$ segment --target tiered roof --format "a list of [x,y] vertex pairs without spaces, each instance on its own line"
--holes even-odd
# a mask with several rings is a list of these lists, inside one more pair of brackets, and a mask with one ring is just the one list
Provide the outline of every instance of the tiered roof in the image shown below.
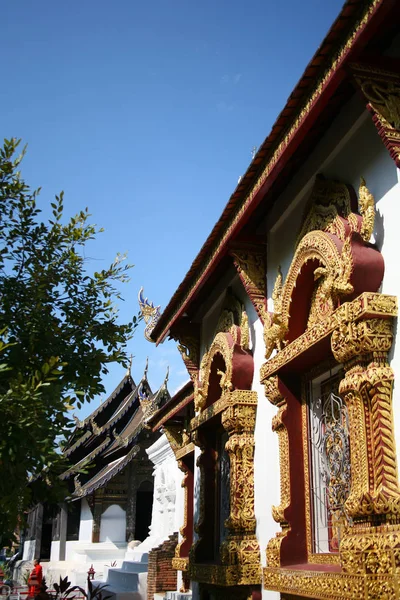
[[76,419],[77,425],[64,452],[72,465],[60,476],[69,484],[72,497],[76,498],[83,497],[104,486],[136,456],[142,451],[143,430],[146,426],[146,421],[153,413],[170,400],[170,395],[167,388],[168,374],[160,388],[153,394],[147,379],[147,364],[144,373],[138,385],[133,380],[129,369],[119,384],[108,398],[83,421]]

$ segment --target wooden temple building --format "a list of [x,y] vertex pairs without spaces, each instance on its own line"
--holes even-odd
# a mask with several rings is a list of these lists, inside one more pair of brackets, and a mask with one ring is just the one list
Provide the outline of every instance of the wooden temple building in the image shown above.
[[226,206],[185,277],[161,314],[149,303],[145,309],[149,337],[159,345],[168,337],[177,341],[191,381],[147,420],[154,432],[163,427],[182,472],[187,504],[173,565],[182,575],[182,588],[201,600],[262,598],[268,599],[393,600],[400,598],[400,490],[396,444],[400,439],[399,386],[394,384],[400,375],[400,346],[398,336],[400,192],[400,2],[393,0],[347,0]]
[[[35,557],[50,561],[48,568],[71,574],[71,569],[79,569],[84,562],[98,562],[96,571],[102,570],[105,561],[114,561],[125,556],[131,542],[136,545],[145,540],[149,534],[152,516],[153,492],[153,463],[146,452],[160,437],[160,433],[150,431],[145,421],[171,398],[167,388],[168,373],[160,388],[154,393],[148,384],[147,367],[138,385],[134,382],[129,369],[112,394],[82,422],[76,419],[77,425],[64,451],[71,465],[61,476],[69,488],[69,495],[60,507],[37,505],[28,516],[28,529],[24,546],[24,560],[31,560]],[[84,563],[82,572],[86,574],[87,567]]]

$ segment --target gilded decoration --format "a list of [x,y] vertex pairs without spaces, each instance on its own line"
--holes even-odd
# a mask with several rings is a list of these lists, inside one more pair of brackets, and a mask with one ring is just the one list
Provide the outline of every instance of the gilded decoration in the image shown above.
[[[193,441],[202,449],[197,461],[200,471],[199,517],[194,529],[199,535],[199,541],[191,548],[189,566],[189,575],[193,580],[214,585],[226,586],[259,584],[261,580],[260,551],[255,533],[256,522],[254,512],[254,432],[257,402],[257,393],[247,389],[235,389],[235,355],[238,354],[244,363],[250,387],[252,378],[247,374],[251,364],[251,373],[253,368],[253,359],[247,351],[248,345],[248,329],[247,314],[244,318],[242,307],[238,305],[237,315],[232,319],[232,311],[222,309],[217,328],[217,332],[209,350],[204,356],[201,364],[199,386],[197,391],[201,399],[197,406],[201,409],[189,424]],[[229,457],[230,473],[230,512],[225,524],[228,533],[220,548],[220,556],[221,564],[204,564],[196,561],[196,550],[202,538],[205,521],[206,476],[205,471],[215,459],[214,452],[208,449],[207,438],[201,427],[218,414],[221,414],[221,424],[229,436],[225,447]],[[217,353],[222,357],[225,365],[225,370],[218,369],[216,373],[219,377],[220,397],[209,406],[205,408],[208,392],[213,360]]]
[[272,298],[274,305],[274,313],[267,313],[264,320],[264,332],[265,356],[268,360],[274,350],[280,351],[284,343],[284,338],[286,337],[288,330],[288,320],[287,315],[284,315],[282,311],[282,283],[283,279],[280,267],[278,267],[278,273],[272,294]]
[[273,376],[266,380],[265,385],[265,394],[268,400],[279,409],[277,415],[273,418],[272,425],[272,430],[278,434],[279,445],[280,475],[280,506],[272,506],[272,513],[274,520],[283,526],[287,524],[284,514],[285,509],[290,505],[290,482],[289,459],[289,442],[287,430],[282,421],[283,414],[287,408],[286,400],[279,389],[278,376]]
[[208,392],[210,375],[214,358],[217,354],[221,355],[225,364],[225,371],[218,370],[217,373],[220,378],[220,386],[223,393],[233,390],[234,384],[232,380],[233,376],[234,355],[239,349],[248,353],[249,345],[249,326],[247,314],[243,306],[233,294],[228,292],[223,305],[216,329],[216,333],[213,341],[208,351],[204,353],[200,365],[199,375],[194,382],[195,408],[197,412],[204,410],[206,403]]
[[[261,376],[267,398],[279,409],[271,427],[278,433],[280,458],[281,503],[272,509],[274,519],[281,524],[281,530],[267,545],[267,567],[264,571],[264,584],[267,589],[314,598],[400,598],[400,568],[396,568],[400,530],[400,491],[397,472],[392,405],[394,374],[388,362],[388,355],[393,339],[393,319],[397,314],[397,299],[371,291],[365,291],[350,301],[344,301],[358,292],[353,274],[357,268],[357,255],[363,254],[363,267],[358,272],[364,276],[365,286],[370,284],[368,272],[375,278],[372,288],[378,289],[383,273],[383,259],[368,243],[374,228],[375,212],[374,199],[362,178],[358,196],[358,213],[354,212],[351,190],[348,186],[318,178],[311,197],[312,204],[306,216],[285,283],[278,277],[274,292],[281,327],[280,337],[271,332],[271,339],[266,338],[266,357],[277,351],[262,367]],[[285,520],[286,509],[291,507],[290,476],[296,465],[290,464],[290,436],[285,425],[290,395],[285,399],[285,386],[280,383],[280,370],[285,366],[285,373],[297,373],[298,358],[308,355],[312,364],[312,348],[325,339],[329,339],[333,358],[344,367],[344,375],[340,376],[338,401],[342,403],[350,439],[349,470],[351,476],[344,500],[344,521],[337,553],[313,554],[310,538],[312,519],[310,504],[307,407],[302,399],[302,427],[306,498],[304,503],[309,571],[281,568],[282,541],[286,540],[284,556],[288,556],[288,544],[292,543],[290,518]],[[313,261],[302,282],[309,282],[312,272],[315,286],[299,290],[310,300],[306,324],[291,333],[290,310],[299,276],[309,261]],[[313,571],[313,562],[335,568],[335,572]],[[374,267],[380,260],[382,266],[374,273]],[[282,337],[283,326],[287,333]]]
[[243,243],[241,244],[235,244],[230,253],[232,255],[236,269],[247,293],[262,323],[264,323],[267,314],[266,287],[266,250],[264,244],[249,244]]
[[364,519],[370,515],[380,515],[381,521],[400,517],[400,491],[398,482],[392,407],[392,397],[394,378],[394,373],[388,362],[387,355],[392,343],[392,320],[367,319],[358,323],[345,323],[332,334],[331,344],[335,359],[344,362],[346,373],[338,389],[349,407],[352,447],[353,478],[351,493],[345,505],[350,516],[355,520]]
[[189,335],[191,334],[186,332],[175,336],[175,337],[179,342],[177,346],[178,349],[184,362],[190,377],[194,381],[196,380],[199,368],[199,358],[200,344],[198,335]]
[[352,64],[351,68],[356,82],[368,103],[367,107],[372,114],[374,123],[381,138],[388,150],[397,167],[400,168],[400,87],[399,66],[398,61],[394,62],[390,59],[384,58],[381,65],[365,64]]
[[[175,555],[172,561],[172,568],[185,572],[188,570],[188,566],[189,560],[188,556],[182,556],[183,549],[187,542],[189,534],[191,540],[191,532],[188,528],[192,526],[192,519],[188,523],[189,501],[192,502],[192,499],[189,499],[189,478],[193,476],[193,471],[191,474],[189,467],[182,460],[178,460],[178,467],[184,474],[181,486],[184,490],[184,521],[180,531],[182,538],[175,548]],[[190,491],[193,495],[193,490]]]
[[310,197],[309,208],[303,223],[293,259],[284,284],[279,267],[272,297],[274,304],[274,313],[267,313],[264,326],[265,354],[267,360],[275,349],[279,353],[286,343],[286,338],[289,330],[290,310],[294,290],[300,273],[305,265],[311,261],[319,265],[314,268],[314,279],[315,283],[307,323],[308,328],[325,319],[335,310],[341,300],[355,291],[351,279],[354,268],[353,251],[353,236],[359,234],[364,242],[368,242],[373,231],[375,218],[375,207],[374,198],[361,178],[358,203],[360,214],[352,212],[350,187],[339,182],[327,180],[319,176],[316,180]]
[[[340,384],[339,391],[348,408],[351,446],[351,491],[344,505],[349,519],[340,543],[338,559],[333,555],[321,556],[316,562],[340,564],[341,573],[290,571],[280,569],[279,549],[288,527],[284,522],[282,529],[268,544],[267,555],[268,566],[265,570],[265,588],[316,598],[398,598],[400,593],[400,496],[397,471],[392,408],[393,372],[387,361],[387,355],[392,343],[392,318],[397,312],[396,298],[374,294],[365,294],[351,303],[347,303],[335,311],[336,328],[330,330],[332,351],[337,362],[344,364],[345,375]],[[266,381],[266,395],[274,404],[279,405],[280,397],[276,376],[270,376]],[[304,430],[305,422],[303,410],[303,436],[307,435]],[[279,424],[279,412],[273,423]],[[308,512],[307,523],[312,521]]]
[[270,376],[275,374],[284,366],[290,363],[311,347],[318,342],[331,335],[333,331],[345,322],[353,321],[355,322],[367,317],[374,317],[381,319],[397,316],[397,298],[393,296],[385,295],[375,292],[365,292],[351,302],[345,302],[323,321],[319,322],[307,329],[304,333],[287,345],[277,354],[261,366],[260,374],[261,382],[264,383]]

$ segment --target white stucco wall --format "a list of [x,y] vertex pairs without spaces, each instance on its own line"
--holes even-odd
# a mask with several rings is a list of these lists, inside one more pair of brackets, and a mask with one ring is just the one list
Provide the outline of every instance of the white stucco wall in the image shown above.
[[101,515],[100,530],[100,542],[125,542],[126,534],[126,512],[118,505],[115,504],[108,507]]
[[51,561],[56,561],[60,560],[60,541],[54,541],[54,539],[51,543],[50,560]]
[[22,560],[33,560],[35,551],[36,544],[36,540],[26,540],[24,543],[23,556]]
[[153,464],[154,489],[151,524],[148,537],[133,551],[136,553],[147,552],[167,540],[169,536],[178,531],[183,524],[184,493],[181,484],[184,475],[179,469],[172,449],[164,433],[156,442],[145,451]]
[[85,497],[81,501],[81,512],[80,516],[79,537],[79,541],[91,542],[92,538],[93,520],[93,516],[87,501]]

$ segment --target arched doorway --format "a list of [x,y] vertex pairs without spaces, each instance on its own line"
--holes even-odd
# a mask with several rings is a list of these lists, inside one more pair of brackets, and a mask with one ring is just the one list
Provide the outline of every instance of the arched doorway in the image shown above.
[[136,500],[135,536],[136,540],[144,541],[148,535],[151,523],[153,500],[153,482],[149,481],[143,481],[140,485],[137,491]]

